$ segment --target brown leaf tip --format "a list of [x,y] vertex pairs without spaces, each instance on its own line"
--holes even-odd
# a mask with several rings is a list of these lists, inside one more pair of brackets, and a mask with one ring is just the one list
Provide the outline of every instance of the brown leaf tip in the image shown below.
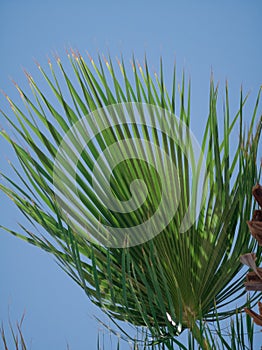
[[259,314],[255,312],[248,308],[244,308],[244,311],[253,319],[254,323],[260,326],[262,326],[262,319],[261,306],[261,302],[258,303],[259,310]]
[[255,221],[262,222],[262,210],[255,210],[253,214],[252,221]]
[[262,221],[254,220],[250,220],[252,221],[247,221],[247,222],[251,235],[257,240],[259,245],[262,246]]
[[252,190],[252,193],[256,201],[261,208],[262,208],[262,186],[259,184],[258,184],[254,186]]
[[262,291],[262,268],[257,268],[257,270],[256,272],[254,271],[247,273],[246,278],[245,286],[246,290],[253,291]]

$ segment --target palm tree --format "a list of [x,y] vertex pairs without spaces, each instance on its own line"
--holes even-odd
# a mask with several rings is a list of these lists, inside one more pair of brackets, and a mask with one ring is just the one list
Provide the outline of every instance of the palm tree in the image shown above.
[[[74,75],[66,70],[59,57],[55,59],[61,74],[60,78],[49,60],[51,76],[38,64],[39,69],[58,103],[54,104],[29,73],[25,72],[33,94],[31,98],[14,83],[25,105],[24,110],[6,96],[17,120],[2,112],[23,143],[18,143],[5,131],[0,132],[14,149],[24,172],[15,168],[16,180],[3,175],[8,184],[0,184],[0,189],[8,195],[35,227],[35,233],[21,225],[24,233],[3,229],[54,255],[62,268],[85,292],[92,301],[106,312],[113,321],[126,321],[137,327],[145,327],[149,335],[145,341],[151,344],[163,344],[172,349],[177,336],[186,328],[202,349],[212,348],[206,326],[209,322],[222,320],[242,311],[247,302],[243,301],[245,272],[239,259],[241,254],[255,250],[260,261],[260,253],[256,241],[250,236],[246,223],[250,218],[254,206],[250,194],[259,177],[257,156],[262,120],[258,113],[260,90],[248,128],[244,127],[243,116],[246,100],[241,91],[239,109],[234,116],[230,117],[228,89],[226,84],[223,122],[217,114],[218,89],[211,78],[208,116],[201,145],[198,147],[190,130],[190,83],[186,86],[184,74],[177,93],[176,71],[174,67],[171,94],[165,85],[161,60],[159,73],[153,81],[146,59],[143,68],[132,59],[132,74],[125,67],[124,60],[118,61],[121,77],[109,58],[104,63],[99,56],[97,65],[91,57],[89,66],[79,53],[72,51],[68,56]],[[232,150],[232,134],[238,129],[239,139]],[[250,307],[260,298],[257,293],[249,298]],[[231,300],[239,300],[238,311],[232,305]],[[46,231],[44,236],[36,233],[40,226]],[[145,226],[156,213],[158,219]]]

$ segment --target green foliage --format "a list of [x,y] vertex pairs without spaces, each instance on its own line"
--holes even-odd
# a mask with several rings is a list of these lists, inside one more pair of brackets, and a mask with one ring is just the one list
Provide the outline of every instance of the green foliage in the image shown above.
[[[107,210],[95,195],[92,186],[92,172],[94,164],[101,151],[108,148],[114,141],[127,138],[136,139],[142,131],[145,139],[160,144],[171,156],[178,169],[182,196],[172,220],[161,233],[149,241],[137,246],[122,248],[112,248],[94,243],[65,219],[56,200],[53,179],[54,162],[57,150],[64,136],[77,121],[100,108],[122,103],[145,103],[163,108],[170,113],[179,112],[179,119],[190,128],[190,83],[186,89],[184,75],[179,91],[176,91],[176,73],[174,68],[172,91],[170,95],[164,83],[162,60],[160,66],[160,76],[151,77],[146,60],[144,69],[132,59],[132,78],[125,67],[124,61],[118,62],[121,78],[110,59],[103,64],[99,56],[97,64],[90,58],[91,68],[80,54],[74,52],[68,56],[74,75],[67,73],[59,57],[57,63],[61,77],[49,61],[51,77],[39,65],[39,69],[51,90],[47,93],[41,89],[30,75],[26,73],[32,92],[31,98],[16,85],[25,106],[26,112],[7,97],[16,118],[16,123],[8,114],[2,113],[23,143],[16,143],[6,131],[0,132],[14,149],[23,170],[15,169],[16,180],[3,176],[8,184],[0,184],[0,189],[10,197],[35,228],[35,233],[21,225],[24,234],[5,228],[10,233],[54,255],[63,270],[84,289],[89,298],[115,320],[127,321],[135,326],[146,328],[152,339],[152,344],[164,344],[171,349],[178,334],[186,328],[190,330],[192,345],[196,339],[201,348],[213,348],[212,334],[207,326],[209,321],[219,321],[235,314],[235,300],[239,301],[238,314],[246,304],[243,300],[243,282],[245,273],[239,260],[240,255],[257,249],[256,243],[249,234],[246,222],[251,216],[253,206],[251,191],[259,176],[257,164],[257,153],[260,137],[262,120],[258,113],[260,90],[248,128],[244,128],[243,111],[246,100],[240,93],[239,111],[231,118],[227,85],[225,93],[225,105],[222,127],[217,112],[218,88],[210,81],[209,112],[204,131],[201,147],[206,157],[206,182],[208,189],[199,217],[186,233],[181,234],[178,229],[194,196],[193,190],[197,185],[197,178],[190,174],[190,164],[178,145],[158,130],[151,131],[144,125],[142,130],[125,125],[112,126],[103,134],[90,141],[82,153],[78,168],[79,174],[76,184],[80,194],[78,199],[88,220],[100,220],[119,228],[137,223],[140,215],[134,214],[125,217]],[[137,177],[150,179],[151,169],[136,161],[127,161],[115,170],[112,186],[117,197],[126,199],[130,194],[129,184]],[[141,210],[143,217],[154,211],[158,198],[157,174],[153,174],[151,182],[147,182],[153,200]],[[241,317],[239,323],[234,324],[232,330],[240,336],[243,322]],[[238,143],[232,145],[232,134],[237,131],[239,135]],[[75,184],[69,175],[65,187],[70,188]],[[251,304],[260,297],[255,293],[250,300]],[[36,234],[40,225],[44,230],[44,235]],[[240,349],[227,344],[222,341],[224,348]],[[194,175],[198,174],[198,163]],[[76,211],[74,218],[79,219]]]
[[[195,350],[204,349],[207,347],[214,350],[218,349],[221,350],[250,350],[254,349],[253,338],[254,340],[254,326],[250,321],[249,315],[236,314],[231,319],[228,325],[223,324],[223,327],[220,321],[217,320],[213,323],[200,325],[200,330],[202,339],[202,343],[197,342],[191,332],[188,332],[188,338],[186,343],[181,343],[178,338],[169,339],[159,343],[150,341],[148,334],[140,335],[144,338],[144,342],[133,340],[131,349],[143,350],[158,349]],[[121,341],[119,339],[118,343],[120,348]],[[99,349],[106,349],[105,345]]]
[[[208,326],[203,326],[203,338],[208,341],[210,349],[231,350],[253,350],[254,327],[248,315],[244,316],[236,313],[234,317],[231,318],[229,326],[221,326],[221,322],[217,321]],[[152,340],[150,335],[146,329],[137,329],[137,338],[132,338],[128,335],[121,334],[113,329],[104,324],[105,327],[110,333],[115,335],[116,343],[108,341],[109,335],[99,334],[97,341],[97,350],[106,350],[115,349],[120,350],[124,344],[128,342],[130,345],[130,349],[139,350],[165,349],[188,350],[186,349],[194,350],[202,348],[195,340],[190,331],[188,334],[187,344],[182,344],[178,339],[171,339],[165,340],[161,343]],[[9,332],[5,328],[3,324],[1,328],[1,337],[3,348],[5,350],[11,349],[20,350],[24,350],[28,349],[22,329],[22,325],[24,321],[24,314],[21,320],[15,327],[9,321]],[[67,345],[67,349],[70,350],[70,345]]]

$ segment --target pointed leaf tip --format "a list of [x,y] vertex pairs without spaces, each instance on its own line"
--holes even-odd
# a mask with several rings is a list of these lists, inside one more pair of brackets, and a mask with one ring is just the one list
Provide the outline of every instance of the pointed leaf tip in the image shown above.
[[240,256],[240,260],[242,264],[246,265],[254,270],[256,270],[257,267],[255,262],[257,258],[255,253],[248,253]]
[[56,61],[59,65],[61,62],[61,58],[58,56],[56,56]]
[[39,69],[41,69],[40,63],[35,59],[34,60],[35,65],[36,64]]
[[94,60],[93,59],[89,53],[90,52],[86,51],[88,57],[91,63],[93,64]]

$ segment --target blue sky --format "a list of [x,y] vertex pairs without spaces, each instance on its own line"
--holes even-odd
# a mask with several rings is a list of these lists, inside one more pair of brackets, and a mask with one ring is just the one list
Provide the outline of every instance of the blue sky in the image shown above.
[[[33,60],[37,59],[41,64],[46,64],[47,59],[54,51],[66,59],[65,48],[74,47],[84,54],[86,49],[94,57],[98,52],[107,54],[109,50],[112,58],[123,54],[128,63],[133,53],[141,63],[146,51],[149,63],[153,70],[158,70],[160,55],[164,61],[166,77],[171,74],[175,57],[179,75],[184,67],[192,82],[192,119],[196,134],[201,131],[206,117],[208,104],[208,90],[211,68],[222,89],[228,79],[233,112],[237,107],[240,88],[242,84],[245,92],[251,91],[250,102],[251,106],[262,83],[261,59],[262,55],[261,36],[261,25],[262,3],[258,0],[251,1],[236,0],[215,2],[207,1],[125,1],[63,1],[3,0],[0,4],[0,38],[1,42],[0,69],[0,88],[18,101],[17,93],[8,78],[13,78],[23,87],[28,86],[22,70],[23,66],[35,76],[40,78]],[[12,320],[18,320],[25,309],[24,333],[32,349],[65,349],[68,341],[71,350],[96,349],[97,329],[101,328],[91,315],[102,315],[89,301],[81,289],[70,280],[49,255],[12,237],[1,230],[0,238],[0,319],[7,323],[9,313]],[[0,223],[17,230],[17,222],[25,223],[25,220],[9,199],[0,193]],[[0,138],[0,169],[7,174],[11,174],[7,159],[15,163],[15,156],[4,141]],[[0,108],[9,112],[5,99],[0,95]],[[5,128],[5,122],[0,118],[0,126]]]

